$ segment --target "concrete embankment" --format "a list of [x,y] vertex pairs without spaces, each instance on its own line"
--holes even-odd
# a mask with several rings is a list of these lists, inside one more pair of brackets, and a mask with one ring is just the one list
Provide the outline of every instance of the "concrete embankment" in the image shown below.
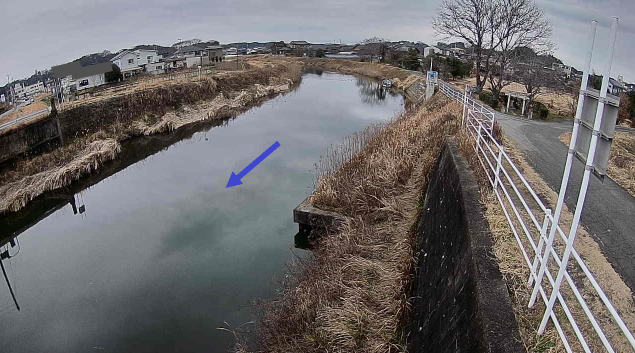
[[507,289],[493,251],[492,237],[480,200],[479,188],[474,175],[452,139],[448,139],[439,156],[432,172],[416,229],[416,239],[418,254],[417,273],[412,295],[413,316],[410,325],[410,352],[525,352]]
[[0,135],[0,163],[4,162],[12,158],[16,157],[50,141],[55,140],[60,138],[60,134],[59,121],[53,114],[48,117],[19,129],[13,129]]

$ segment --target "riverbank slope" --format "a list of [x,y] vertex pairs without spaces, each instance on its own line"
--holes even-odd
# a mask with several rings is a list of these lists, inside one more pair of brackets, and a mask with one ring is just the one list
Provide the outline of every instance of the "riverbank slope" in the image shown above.
[[187,125],[211,119],[224,119],[235,116],[257,104],[276,95],[290,91],[301,79],[302,65],[286,63],[238,71],[225,72],[202,78],[198,81],[166,86],[75,107],[59,113],[59,119],[65,144],[50,152],[32,157],[21,157],[0,169],[0,213],[17,211],[26,206],[30,201],[46,192],[64,187],[88,174],[95,172],[103,164],[117,157],[121,150],[121,142],[139,136],[144,136],[175,130]]

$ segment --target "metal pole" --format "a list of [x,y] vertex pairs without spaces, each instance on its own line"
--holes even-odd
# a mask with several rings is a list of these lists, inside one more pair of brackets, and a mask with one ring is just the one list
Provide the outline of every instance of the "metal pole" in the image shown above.
[[463,116],[462,125],[465,124],[466,115],[467,105],[467,91],[469,86],[466,83],[465,90],[463,100]]
[[597,143],[599,137],[602,119],[607,95],[607,91],[612,65],[616,40],[618,18],[614,17],[609,41],[608,54],[605,68],[603,74],[603,78],[598,106],[596,113],[595,121],[581,188],[579,194],[573,221],[565,249],[556,281],[541,324],[537,333],[542,335],[548,322],[550,314],[553,309],[567,265],[572,249],[583,208],[591,172],[592,171]]
[[532,284],[534,279],[534,275],[537,269],[538,261],[541,256],[542,250],[545,240],[546,235],[549,228],[549,220],[551,217],[551,209],[547,209],[543,222],[542,227],[540,232],[540,236],[539,243],[537,249],[531,269],[528,284],[530,287]]
[[587,86],[597,28],[597,21],[593,20],[591,23],[591,40],[586,62],[584,67],[578,102],[571,139],[560,189],[554,217],[547,242],[546,249],[542,259],[541,266],[532,294],[528,307],[531,308],[535,303],[550,256],[549,255],[558,226],[562,210],[567,187],[568,183],[577,141],[577,134],[581,120],[582,113],[584,102],[584,92]]
[[10,293],[13,299],[15,304],[18,311],[20,311],[20,308],[12,288],[10,283],[4,266],[1,257],[0,259],[0,267],[2,271],[10,291]]

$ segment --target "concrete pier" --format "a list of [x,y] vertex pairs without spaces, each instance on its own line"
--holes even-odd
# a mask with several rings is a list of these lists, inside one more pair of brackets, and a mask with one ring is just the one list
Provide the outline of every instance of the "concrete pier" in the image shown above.
[[294,223],[298,223],[301,231],[313,228],[326,228],[335,225],[337,225],[343,220],[343,216],[335,212],[322,210],[313,206],[310,201],[310,197],[308,197],[293,210]]

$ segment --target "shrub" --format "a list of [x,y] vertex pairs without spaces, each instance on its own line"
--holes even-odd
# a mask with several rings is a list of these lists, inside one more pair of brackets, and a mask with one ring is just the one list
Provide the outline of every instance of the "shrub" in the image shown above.
[[533,112],[539,119],[544,120],[548,117],[549,113],[549,109],[542,103],[538,102],[533,102]]
[[480,100],[484,103],[490,105],[492,100],[492,95],[490,92],[482,91],[479,94],[479,100]]

